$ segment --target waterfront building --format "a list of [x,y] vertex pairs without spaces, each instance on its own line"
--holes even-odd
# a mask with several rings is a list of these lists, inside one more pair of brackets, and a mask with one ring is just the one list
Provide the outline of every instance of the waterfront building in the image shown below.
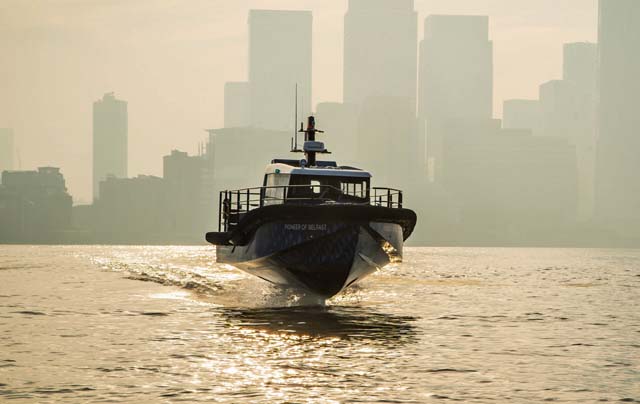
[[59,168],[51,167],[41,167],[33,171],[2,171],[2,182],[0,186],[0,240],[4,242],[45,242],[54,243],[63,240],[63,233],[71,228],[71,219],[72,199],[67,191],[65,179]]
[[100,182],[100,198],[94,202],[94,212],[95,228],[99,239],[104,239],[113,242],[152,242],[166,237],[166,227],[167,219],[165,214],[166,210],[165,188],[163,179],[155,176],[140,175],[134,178],[118,178],[112,175]]
[[205,189],[206,167],[203,156],[190,156],[185,152],[173,150],[171,154],[163,157],[163,175],[165,191],[167,231],[173,234],[203,234],[208,230],[207,225],[213,217],[214,206],[207,206],[205,202],[211,199],[205,194],[214,191]]

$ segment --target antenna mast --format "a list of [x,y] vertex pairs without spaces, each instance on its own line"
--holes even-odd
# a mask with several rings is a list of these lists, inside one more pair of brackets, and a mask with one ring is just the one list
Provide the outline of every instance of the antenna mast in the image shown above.
[[[317,165],[316,154],[330,154],[330,152],[325,148],[324,143],[316,141],[315,137],[316,133],[324,133],[324,131],[315,128],[315,119],[313,115],[308,117],[307,129],[305,130],[303,122],[300,122],[300,128],[291,139],[291,152],[301,152],[305,154],[306,160],[302,160],[300,164],[303,168],[308,165],[310,168]],[[295,116],[296,124],[297,126],[298,114],[298,85],[296,82],[295,89]],[[298,149],[297,137],[299,133],[304,133],[304,144],[302,149]],[[294,130],[298,129],[294,124]]]
[[[294,111],[295,109],[294,126],[294,138],[292,138],[292,147],[291,152],[300,152],[303,150],[298,149],[297,137],[298,135],[297,127],[298,115],[298,85],[296,82],[295,87],[295,104]],[[294,141],[295,138],[295,143]]]

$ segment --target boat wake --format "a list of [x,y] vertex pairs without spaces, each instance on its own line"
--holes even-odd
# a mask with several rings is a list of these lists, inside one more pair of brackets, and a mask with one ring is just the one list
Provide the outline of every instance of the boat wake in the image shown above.
[[[215,253],[210,247],[124,247],[101,250],[88,256],[92,263],[102,269],[122,273],[125,278],[137,281],[150,282],[183,289],[189,292],[193,299],[218,306],[231,307],[261,308],[302,307],[314,306],[321,307],[326,305],[325,298],[304,290],[276,286],[248,275],[229,265],[215,263]],[[356,288],[351,288],[346,295],[351,296],[356,292]]]

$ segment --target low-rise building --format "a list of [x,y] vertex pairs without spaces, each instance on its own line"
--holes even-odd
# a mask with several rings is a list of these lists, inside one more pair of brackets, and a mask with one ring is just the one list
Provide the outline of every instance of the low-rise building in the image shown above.
[[63,242],[63,233],[71,228],[71,220],[72,198],[67,192],[65,180],[59,168],[51,167],[41,167],[36,171],[3,171],[2,176],[2,185],[0,185],[0,239],[4,242]]

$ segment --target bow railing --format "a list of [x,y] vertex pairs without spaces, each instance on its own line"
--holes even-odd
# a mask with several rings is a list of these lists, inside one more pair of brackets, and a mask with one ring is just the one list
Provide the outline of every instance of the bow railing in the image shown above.
[[269,186],[221,191],[219,195],[219,231],[227,232],[238,224],[244,215],[252,210],[266,206],[284,204],[341,204],[378,206],[390,208],[402,208],[403,202],[403,194],[401,190],[381,187],[373,187],[363,195],[352,194],[330,185],[287,185],[285,186]]

